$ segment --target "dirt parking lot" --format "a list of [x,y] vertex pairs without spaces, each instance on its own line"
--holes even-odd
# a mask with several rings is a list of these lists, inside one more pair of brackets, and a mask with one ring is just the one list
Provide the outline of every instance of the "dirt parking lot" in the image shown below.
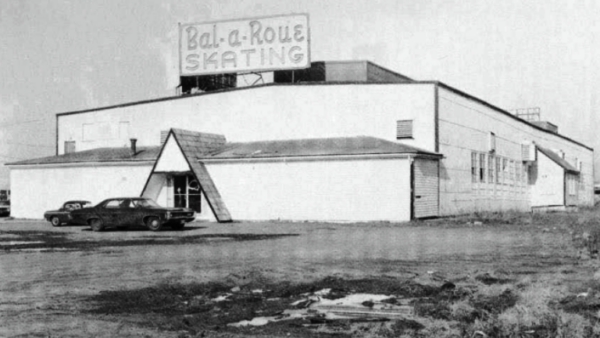
[[[222,224],[193,222],[182,231],[149,232],[143,229],[117,230],[95,233],[82,226],[51,227],[49,223],[38,221],[2,220],[0,226],[0,337],[36,336],[43,337],[93,336],[98,337],[126,336],[166,337],[251,335],[264,336],[303,336],[340,334],[357,335],[354,327],[345,327],[334,333],[297,322],[295,326],[278,326],[274,332],[262,327],[234,328],[222,324],[207,325],[207,312],[197,315],[181,307],[190,305],[186,297],[198,299],[200,292],[206,296],[225,292],[242,294],[251,288],[268,289],[282,299],[282,285],[304,285],[297,294],[285,295],[295,299],[319,287],[327,288],[327,280],[347,293],[358,290],[365,292],[404,292],[389,285],[439,286],[450,282],[456,291],[478,282],[480,286],[505,278],[507,283],[525,280],[529,283],[553,281],[572,286],[566,292],[586,291],[589,286],[585,280],[594,274],[595,265],[578,260],[578,249],[573,246],[573,232],[566,228],[495,226],[473,223],[449,226],[443,221],[415,224],[366,224],[294,223],[287,222]],[[129,310],[108,296],[123,299],[136,294],[147,309],[156,301],[157,308],[151,311]],[[248,306],[254,312],[239,314],[243,320],[270,310]],[[441,318],[421,314],[413,321],[422,324],[421,317],[434,322]],[[160,305],[170,303],[175,297],[184,297],[167,311]],[[173,291],[172,298],[156,298],[156,292],[166,294]],[[211,305],[209,311],[219,311],[229,307]],[[462,334],[450,326],[446,333]],[[492,278],[492,282],[485,284],[481,276]],[[190,294],[191,285],[195,286],[198,294]],[[422,327],[410,327],[410,332],[418,332]],[[380,328],[378,333],[370,336],[386,336]],[[266,306],[265,297],[256,301]],[[461,295],[455,302],[468,300]],[[201,305],[206,307],[210,302],[202,300]],[[279,302],[279,308],[291,302]],[[469,298],[470,306],[477,303]]]

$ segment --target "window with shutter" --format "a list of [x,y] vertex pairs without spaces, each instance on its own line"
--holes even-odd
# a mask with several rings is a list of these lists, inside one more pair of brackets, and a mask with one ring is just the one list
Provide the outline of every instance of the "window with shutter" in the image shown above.
[[398,121],[397,122],[397,139],[413,138],[413,120],[400,120]]

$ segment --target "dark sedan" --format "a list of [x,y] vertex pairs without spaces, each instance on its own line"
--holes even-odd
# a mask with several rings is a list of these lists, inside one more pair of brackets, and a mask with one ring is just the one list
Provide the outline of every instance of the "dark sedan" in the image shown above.
[[[69,217],[69,213],[73,210],[83,209],[84,208],[91,207],[91,202],[82,200],[71,200],[73,201],[68,201],[63,204],[62,207],[57,210],[48,211],[44,213],[44,218],[50,222],[52,226],[57,227],[65,223],[72,224],[77,224]],[[80,224],[86,224],[85,222]]]
[[149,229],[153,231],[158,231],[165,225],[169,226],[173,229],[178,230],[182,229],[186,223],[195,219],[195,213],[192,209],[180,208],[169,208],[159,206],[156,202],[151,199],[145,198],[112,198],[104,201],[93,207],[71,211],[70,216],[74,222],[90,225],[93,231],[101,231],[109,227],[120,227],[140,225],[144,225]]

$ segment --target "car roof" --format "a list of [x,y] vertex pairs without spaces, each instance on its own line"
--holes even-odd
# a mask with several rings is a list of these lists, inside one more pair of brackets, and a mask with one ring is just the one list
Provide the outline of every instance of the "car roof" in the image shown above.
[[91,203],[90,201],[82,200],[70,200],[68,201],[67,201],[63,204],[70,203]]
[[122,200],[126,199],[133,200],[147,200],[150,198],[140,197],[117,197],[113,198],[109,198],[104,201],[118,200]]

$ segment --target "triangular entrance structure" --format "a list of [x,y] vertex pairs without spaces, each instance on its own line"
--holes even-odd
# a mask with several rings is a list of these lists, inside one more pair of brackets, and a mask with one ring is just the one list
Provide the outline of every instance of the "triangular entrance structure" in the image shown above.
[[224,145],[225,143],[225,137],[221,135],[195,132],[178,129],[171,129],[162,147],[142,192],[142,196],[147,188],[151,177],[155,171],[191,171],[192,174],[199,183],[202,191],[214,215],[218,222],[232,222],[231,216],[204,164],[197,160],[200,156]]

